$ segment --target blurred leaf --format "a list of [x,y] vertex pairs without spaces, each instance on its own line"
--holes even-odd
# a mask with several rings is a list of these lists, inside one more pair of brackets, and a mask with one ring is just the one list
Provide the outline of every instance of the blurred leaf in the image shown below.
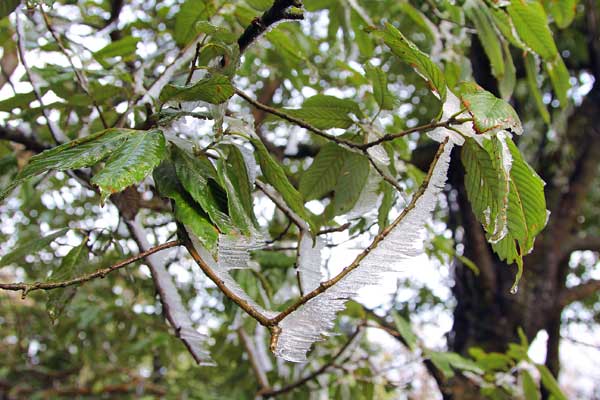
[[180,9],[175,18],[175,24],[174,37],[176,42],[179,47],[183,47],[193,40],[196,34],[196,28],[199,21],[207,20],[210,16],[210,11],[209,6],[205,0],[187,0],[181,5]]
[[541,398],[537,385],[531,375],[528,371],[523,369],[520,374],[522,382],[522,386],[525,400],[540,400]]
[[365,64],[365,68],[366,74],[372,85],[374,98],[381,109],[386,110],[392,110],[396,106],[397,100],[389,91],[387,83],[387,75],[381,68],[373,66],[370,64]]
[[67,228],[62,229],[42,237],[37,237],[19,245],[0,259],[0,267],[3,267],[13,263],[18,262],[28,255],[34,254],[47,247],[56,239],[64,235],[69,229]]
[[392,315],[394,319],[395,326],[398,332],[404,340],[407,345],[411,351],[415,351],[418,347],[418,339],[413,331],[409,321],[393,310]]
[[527,83],[530,91],[529,92],[533,97],[535,101],[536,106],[542,118],[546,124],[550,124],[550,115],[548,111],[546,106],[543,101],[541,91],[537,81],[538,77],[539,66],[535,56],[531,53],[527,53],[524,57],[526,73]]
[[0,19],[5,17],[12,13],[21,2],[20,0],[3,0],[0,4]]
[[541,382],[544,387],[550,394],[555,400],[567,400],[567,398],[560,388],[558,383],[555,378],[550,371],[545,365],[537,364],[536,363],[536,367],[540,373],[541,377]]

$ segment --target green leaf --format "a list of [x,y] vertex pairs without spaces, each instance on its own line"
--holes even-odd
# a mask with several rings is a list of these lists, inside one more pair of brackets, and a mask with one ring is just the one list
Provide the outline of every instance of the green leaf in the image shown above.
[[161,131],[155,130],[151,131],[143,131],[131,136],[127,141],[108,158],[105,167],[92,178],[91,183],[99,187],[103,202],[110,194],[119,192],[131,185],[140,181],[150,174],[155,167],[158,166],[166,154],[165,138]]
[[521,40],[535,52],[545,60],[551,61],[558,57],[558,51],[549,28],[546,15],[542,5],[538,1],[524,0],[511,0],[511,4],[507,8],[509,14],[512,19],[515,28]]
[[538,73],[539,67],[536,61],[536,56],[528,52],[524,57],[525,61],[525,65],[527,82],[529,88],[529,92],[533,97],[535,101],[536,106],[542,118],[546,124],[550,124],[550,115],[548,111],[546,106],[543,101],[542,96],[538,82]]
[[544,7],[549,14],[553,17],[554,21],[559,28],[563,29],[567,27],[571,24],[574,19],[576,14],[577,0],[543,0]]
[[475,216],[483,226],[490,240],[496,240],[502,235],[507,223],[507,215],[509,184],[509,178],[502,164],[501,144],[497,138],[487,141],[489,145],[485,148],[481,146],[473,138],[467,138],[461,152],[461,160],[465,170],[465,188]]
[[372,66],[371,64],[365,64],[365,68],[367,77],[370,81],[373,87],[373,94],[377,103],[382,110],[392,110],[396,106],[397,100],[390,92],[388,89],[386,73],[379,67]]
[[516,84],[516,71],[512,56],[507,42],[503,41],[502,42],[504,61],[504,75],[499,78],[498,85],[501,97],[507,102],[511,98],[515,88]]
[[540,364],[536,364],[536,367],[540,373],[541,377],[541,382],[544,387],[555,400],[567,400],[566,395],[562,391],[558,383],[555,378],[550,371],[545,365]]
[[[57,269],[53,270],[49,278],[49,282],[58,282],[68,280],[76,277],[82,274],[87,264],[89,252],[87,245],[87,236],[79,246],[73,248],[62,260],[61,264]],[[48,298],[46,306],[48,314],[54,323],[60,315],[65,309],[74,296],[77,290],[77,286],[73,285],[63,288],[55,289],[48,292]]]
[[521,374],[522,386],[525,400],[540,400],[541,398],[537,385],[534,380],[530,373],[526,370],[522,370],[520,376]]
[[64,235],[69,229],[67,228],[62,229],[42,237],[33,239],[21,244],[5,255],[0,260],[0,268],[22,260],[25,256],[34,254],[47,247],[56,239]]
[[546,204],[544,194],[544,183],[534,170],[525,162],[515,144],[508,138],[507,144],[513,159],[510,174],[510,187],[508,208],[507,212],[508,234],[499,242],[492,245],[498,256],[509,263],[516,262],[522,267],[522,257],[532,249],[535,237],[546,225],[547,217]]
[[310,166],[302,175],[300,179],[299,189],[305,200],[308,201],[320,198],[335,188],[346,158],[348,151],[335,143],[329,142],[321,148]]
[[159,194],[164,197],[170,198],[174,203],[174,212],[176,220],[188,227],[191,231],[209,251],[214,251],[217,245],[219,232],[212,224],[209,217],[183,187],[177,176],[175,167],[172,162],[165,161],[154,169],[153,175]]
[[396,312],[392,310],[392,316],[393,316],[396,329],[401,336],[404,340],[406,344],[411,351],[415,351],[418,347],[418,339],[412,329],[409,321]]
[[203,101],[215,104],[220,104],[228,100],[234,93],[233,87],[228,77],[220,74],[215,74],[210,77],[202,79],[190,86],[167,85],[162,91],[159,97],[162,102],[173,101]]
[[479,40],[490,62],[493,76],[500,79],[505,75],[505,65],[501,43],[494,29],[491,16],[487,6],[482,0],[467,0],[464,6],[465,14],[473,23],[476,29]]
[[354,124],[351,114],[361,118],[363,115],[357,103],[351,100],[338,98],[333,96],[325,95],[315,95],[305,100],[301,109],[285,109],[284,111],[288,114],[301,119],[309,123],[319,129],[339,128],[346,129]]
[[7,16],[12,13],[21,2],[20,0],[2,0],[2,2],[0,2],[0,19],[1,19]]
[[430,86],[431,90],[437,93],[441,101],[445,101],[447,88],[444,76],[440,69],[433,62],[427,54],[423,52],[413,43],[409,40],[391,24],[386,23],[383,32],[383,38],[385,43],[392,51],[395,55],[405,62],[409,64],[422,76],[427,80]]
[[425,353],[439,370],[443,373],[446,378],[451,378],[455,375],[454,370],[473,372],[477,374],[483,374],[484,371],[474,362],[456,353],[450,352],[439,352],[430,350],[426,350]]
[[545,63],[545,68],[552,84],[554,90],[560,102],[561,107],[565,107],[568,102],[567,93],[571,86],[570,83],[570,76],[562,58],[557,56],[554,61]]
[[304,206],[304,200],[302,196],[289,181],[283,169],[271,156],[262,141],[256,137],[249,138],[256,150],[255,155],[258,160],[263,175],[266,181],[273,186],[282,197],[288,206],[301,218],[311,226],[311,230],[316,231],[316,227],[308,212]]
[[222,202],[226,197],[224,190],[218,183],[218,176],[212,164],[205,158],[196,158],[187,152],[174,145],[171,150],[171,158],[175,167],[176,173],[179,180],[184,188],[209,216],[211,220],[219,229],[223,233],[229,233],[233,228],[233,223],[223,208],[227,204]]
[[367,184],[370,171],[370,164],[368,160],[364,155],[347,151],[342,168],[341,168],[334,192],[334,198],[332,204],[334,215],[340,215],[350,211],[356,204]]
[[27,93],[19,93],[12,96],[4,100],[0,101],[0,111],[5,112],[13,112],[16,107],[21,109],[28,108],[29,104],[36,99],[35,92],[29,92]]
[[210,16],[210,10],[206,0],[186,0],[181,6],[181,7],[175,18],[174,36],[176,43],[179,47],[183,47],[193,40],[197,33],[196,28],[199,21],[207,20]]
[[392,185],[385,181],[383,181],[381,185],[381,191],[383,195],[382,201],[378,211],[378,218],[379,234],[386,228],[389,223],[389,213],[393,207],[395,203],[396,199],[396,190]]
[[469,84],[464,84],[460,86],[463,92],[462,97],[462,102],[474,119],[473,126],[478,134],[490,132],[493,133],[502,130],[511,129],[514,133],[521,134],[523,130],[520,119],[514,109],[505,101],[496,97],[489,92]]
[[204,33],[210,36],[214,39],[218,40],[224,43],[229,44],[236,42],[237,37],[234,33],[229,30],[219,26],[214,25],[207,21],[200,21],[196,23],[196,33]]
[[115,57],[123,57],[128,56],[136,52],[137,44],[141,39],[131,36],[124,37],[125,38],[112,42],[103,48],[93,53],[94,58],[98,61],[102,63],[105,59]]
[[250,234],[258,225],[254,212],[252,193],[253,189],[250,180],[243,154],[237,146],[230,144],[224,144],[220,146],[227,150],[227,159],[220,159],[218,165],[218,171],[221,181],[227,192],[228,205],[231,218],[235,225],[243,234]]
[[139,131],[124,129],[108,129],[61,145],[45,151],[32,157],[28,165],[20,172],[12,183],[4,191],[0,193],[0,200],[4,199],[14,188],[24,181],[43,173],[52,170],[66,170],[87,167],[94,165],[105,158],[121,146],[127,139],[131,135]]

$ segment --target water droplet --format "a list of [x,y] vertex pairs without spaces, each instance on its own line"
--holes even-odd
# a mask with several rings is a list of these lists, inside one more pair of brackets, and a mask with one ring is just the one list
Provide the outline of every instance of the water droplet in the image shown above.
[[518,293],[518,285],[515,284],[515,286],[514,284],[512,288],[511,286],[510,293],[514,295]]

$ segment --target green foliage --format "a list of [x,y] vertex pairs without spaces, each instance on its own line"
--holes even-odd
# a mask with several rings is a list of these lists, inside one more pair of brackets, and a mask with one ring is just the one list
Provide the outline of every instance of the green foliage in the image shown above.
[[23,243],[15,248],[10,252],[4,255],[0,260],[0,267],[2,267],[21,261],[25,256],[34,254],[49,246],[54,241],[65,234],[69,230],[65,228],[41,237],[36,237],[28,241]]
[[20,3],[20,1],[18,0],[5,0],[7,1],[3,1],[0,5],[0,19],[5,17],[7,16],[15,10]]
[[202,79],[190,86],[168,85],[164,88],[160,95],[161,102],[174,101],[203,101],[215,104],[220,104],[228,100],[234,93],[233,87],[230,81],[226,76],[220,74],[216,74],[208,78]]
[[304,120],[308,122],[318,129],[340,128],[345,129],[353,125],[354,122],[352,116],[361,117],[362,113],[358,105],[354,101],[346,99],[340,99],[334,96],[322,95],[315,95],[305,100],[301,109],[286,109],[285,113]]

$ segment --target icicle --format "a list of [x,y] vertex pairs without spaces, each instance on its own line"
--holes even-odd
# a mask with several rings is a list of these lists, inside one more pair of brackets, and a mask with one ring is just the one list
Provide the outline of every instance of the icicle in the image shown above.
[[308,230],[303,230],[300,235],[298,258],[298,270],[302,292],[307,293],[318,287],[322,279],[321,266],[321,253],[324,247],[323,239],[317,238],[313,247],[313,240]]
[[245,267],[242,267],[243,260],[250,260],[245,255],[251,247],[245,248],[245,252],[241,247],[241,240],[236,242],[235,240],[225,239],[221,236],[219,239],[219,254],[224,258],[216,262],[210,253],[204,247],[193,233],[186,227],[187,232],[195,249],[203,260],[208,265],[231,292],[246,302],[252,307],[268,317],[274,317],[276,313],[266,310],[254,301],[238,284],[228,272],[233,269],[247,268],[249,264],[245,263]]
[[282,320],[279,325],[281,331],[273,350],[276,355],[290,361],[301,362],[306,360],[306,354],[314,342],[322,339],[334,326],[336,314],[344,308],[347,300],[356,295],[363,286],[379,283],[386,273],[397,271],[406,261],[418,255],[422,250],[419,245],[425,230],[425,223],[430,217],[435,207],[437,199],[446,181],[452,143],[447,143],[433,168],[429,184],[422,194],[414,199],[392,225],[391,230],[387,230],[372,243],[355,261],[352,265],[358,265],[329,288],[309,300]]

